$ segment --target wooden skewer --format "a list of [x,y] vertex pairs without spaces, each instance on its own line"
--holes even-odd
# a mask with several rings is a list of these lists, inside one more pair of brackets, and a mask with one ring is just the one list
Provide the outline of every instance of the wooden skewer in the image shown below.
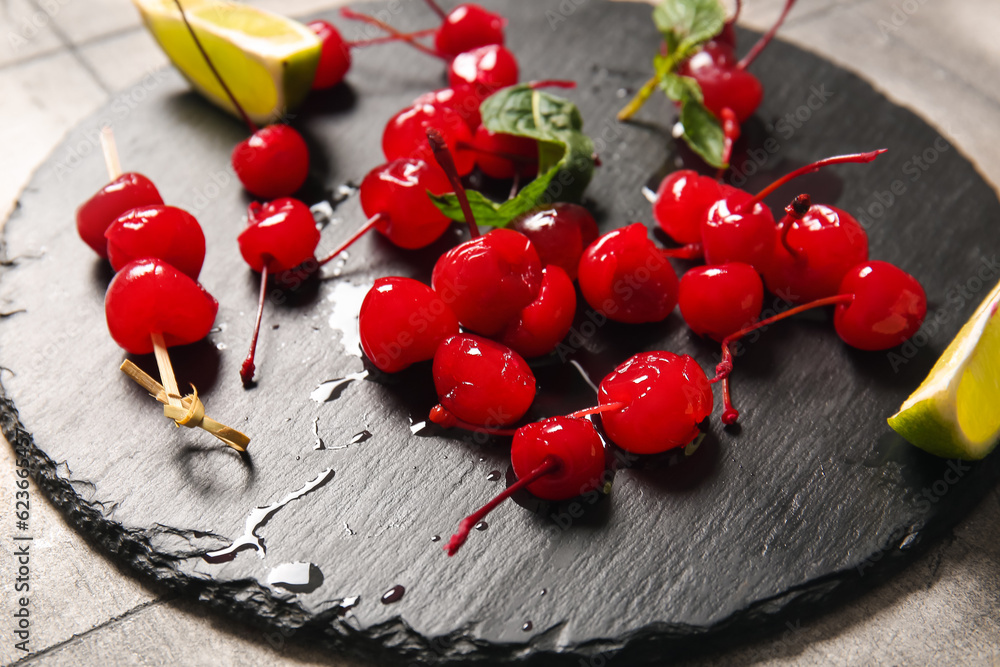
[[166,391],[167,400],[169,405],[175,407],[182,407],[181,395],[177,383],[167,348],[162,333],[158,332],[152,332],[151,337],[154,348],[154,353],[162,384]]
[[164,408],[165,415],[176,421],[180,425],[202,428],[229,446],[240,452],[245,452],[251,438],[238,431],[204,415],[204,409],[196,393],[182,397],[180,408],[174,408],[169,404],[167,392],[163,386],[129,360],[125,360],[119,368],[127,375],[150,393],[158,402],[166,404]]
[[110,181],[113,181],[123,174],[118,153],[116,147],[113,131],[109,126],[104,126],[101,131],[101,143],[108,175]]

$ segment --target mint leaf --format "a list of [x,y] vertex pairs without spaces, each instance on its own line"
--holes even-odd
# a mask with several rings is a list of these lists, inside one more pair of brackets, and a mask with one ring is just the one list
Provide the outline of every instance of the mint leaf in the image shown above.
[[[583,120],[576,105],[567,100],[533,88],[526,83],[502,89],[483,101],[480,108],[483,124],[489,131],[533,138],[539,142],[539,176],[520,191],[513,199],[497,204],[475,191],[467,192],[478,225],[497,227],[505,226],[517,216],[540,205],[557,201],[579,201],[593,174],[593,142],[582,132]],[[449,219],[465,221],[456,196],[451,193],[430,198]]]
[[703,94],[699,84],[694,78],[673,73],[668,73],[663,75],[660,81],[660,87],[670,99],[676,102],[684,103],[688,100],[693,100],[700,103],[703,102]]
[[724,168],[729,165],[722,160],[725,140],[724,132],[717,118],[698,100],[690,98],[682,103],[680,121],[684,129],[683,138],[690,148],[700,156],[710,165],[716,168]]
[[653,19],[658,29],[663,35],[668,47],[668,53],[678,62],[687,56],[694,48],[718,34],[722,30],[726,20],[726,10],[718,0],[662,0],[653,11]]

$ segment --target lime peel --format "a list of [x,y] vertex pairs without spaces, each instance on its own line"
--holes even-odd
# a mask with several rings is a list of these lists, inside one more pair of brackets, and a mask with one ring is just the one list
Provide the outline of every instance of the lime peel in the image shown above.
[[898,412],[888,419],[888,425],[913,444],[937,456],[970,460],[982,459],[992,451],[1000,438],[1000,318],[997,314],[1000,303],[1000,283],[987,296],[935,364],[925,380],[905,401]]

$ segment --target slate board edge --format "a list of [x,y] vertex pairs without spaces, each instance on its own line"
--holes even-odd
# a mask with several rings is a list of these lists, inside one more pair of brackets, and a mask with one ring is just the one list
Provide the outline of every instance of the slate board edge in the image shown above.
[[[76,490],[73,483],[94,486],[85,480],[75,480],[59,474],[59,465],[42,451],[20,421],[17,410],[0,381],[0,428],[17,456],[28,459],[35,481],[72,527],[77,528],[86,539],[119,561],[149,584],[198,600],[214,609],[265,631],[280,631],[284,638],[292,628],[291,641],[317,644],[383,664],[447,664],[490,663],[499,659],[527,664],[572,665],[601,656],[614,664],[659,664],[667,655],[676,660],[718,652],[787,628],[788,618],[802,619],[814,617],[889,578],[950,529],[943,521],[909,527],[915,539],[907,550],[891,544],[863,559],[872,563],[869,571],[852,568],[820,577],[770,599],[759,600],[720,623],[705,627],[653,623],[630,632],[626,636],[557,649],[546,640],[558,628],[548,629],[524,644],[490,644],[458,632],[442,637],[426,637],[398,619],[361,633],[342,617],[339,607],[313,618],[295,602],[294,596],[279,596],[249,579],[229,584],[182,574],[173,564],[189,558],[200,558],[211,546],[165,558],[150,546],[151,539],[162,533],[194,540],[197,532],[165,526],[142,530],[129,529],[107,518],[100,505],[86,500]],[[983,499],[978,493],[965,493],[967,498]]]

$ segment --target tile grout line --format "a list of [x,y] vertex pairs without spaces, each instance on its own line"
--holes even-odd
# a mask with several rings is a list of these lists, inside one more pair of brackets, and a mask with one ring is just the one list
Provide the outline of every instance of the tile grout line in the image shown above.
[[[94,69],[80,54],[77,47],[57,25],[52,21],[51,26],[52,31],[64,46],[66,50],[73,58],[90,76],[94,81],[109,97],[113,92],[101,78]],[[28,0],[29,3],[39,11],[44,11],[39,5],[37,0]]]
[[173,596],[155,599],[142,603],[97,625],[55,644],[46,647],[34,653],[15,661],[12,665],[31,665],[35,660],[79,641],[92,634],[137,614],[149,608],[171,601]]

